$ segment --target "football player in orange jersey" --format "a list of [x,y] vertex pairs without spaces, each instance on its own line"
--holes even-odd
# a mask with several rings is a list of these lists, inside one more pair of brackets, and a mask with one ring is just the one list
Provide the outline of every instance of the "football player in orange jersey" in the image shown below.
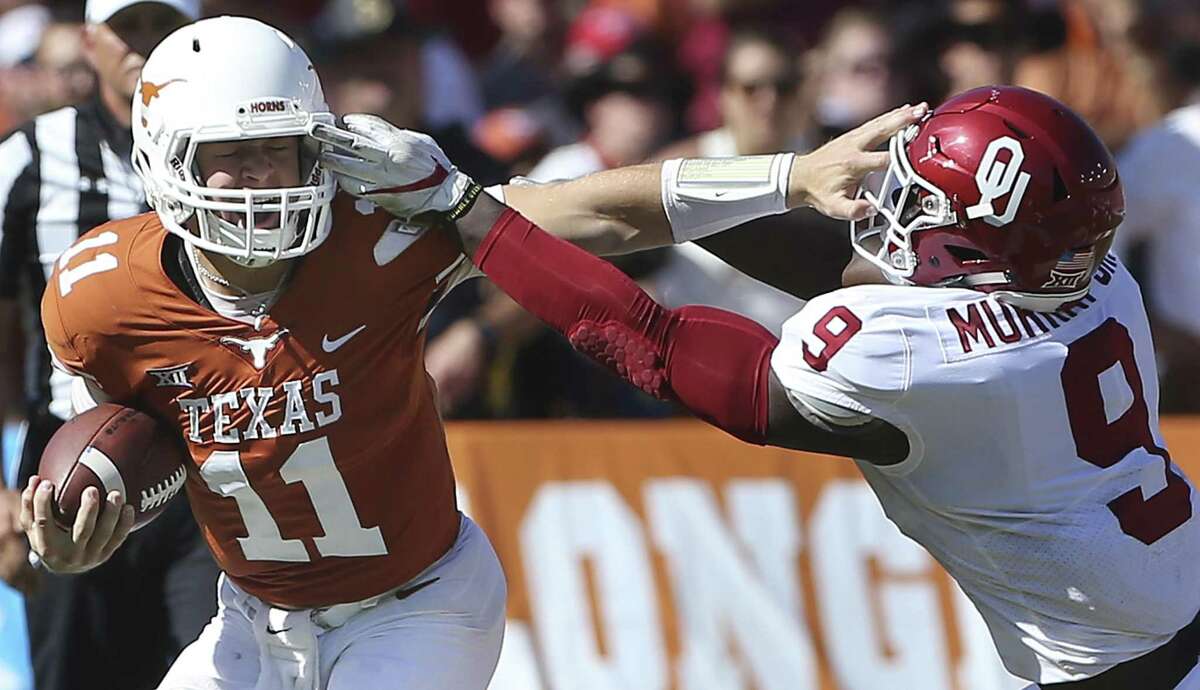
[[[108,224],[87,234],[59,260],[43,302],[43,319],[56,366],[76,375],[76,406],[106,398],[138,407],[179,428],[191,451],[187,488],[198,521],[222,569],[219,613],[197,641],[180,656],[161,688],[375,688],[380,676],[399,689],[484,688],[496,664],[504,626],[505,582],[497,560],[484,533],[455,508],[454,482],[431,384],[423,368],[424,323],[441,294],[474,271],[451,228],[418,226],[386,212],[398,198],[415,198],[453,221],[481,192],[437,152],[428,173],[405,184],[374,186],[362,200],[338,192],[328,164],[347,160],[320,156],[319,142],[361,153],[379,170],[412,158],[377,148],[371,130],[387,133],[390,126],[367,116],[347,117],[348,132],[337,128],[309,59],[287,36],[253,19],[223,17],[197,22],[167,37],[147,60],[133,105],[134,162],[155,212]],[[22,494],[22,523],[43,563],[54,570],[79,571],[96,566],[127,534],[131,520],[118,495],[87,495],[72,532],[60,531],[50,518],[51,484],[34,476]],[[803,158],[771,158],[756,213],[775,212],[779,188],[802,189],[821,176],[806,198],[823,211],[856,215],[866,209],[846,196],[863,172],[884,160],[863,150],[880,137],[858,134]],[[671,236],[630,230],[662,209],[656,191],[622,187],[616,174],[610,225],[587,223],[589,236],[571,238],[601,251],[625,251],[672,241]],[[899,110],[871,127],[893,130],[916,119]]]
[[[423,367],[423,324],[438,297],[466,273],[456,236],[414,231],[336,191],[333,177],[317,162],[306,133],[314,123],[334,123],[311,62],[289,37],[253,19],[223,17],[196,22],[170,35],[148,56],[133,103],[134,163],[155,212],[103,225],[80,239],[58,262],[42,305],[55,365],[75,374],[78,404],[103,397],[140,408],[179,428],[195,460],[187,478],[193,511],[222,570],[218,615],[168,672],[162,688],[376,688],[381,673],[391,686],[409,688],[484,688],[494,670],[503,634],[506,591],[502,570],[485,534],[456,509],[454,481],[432,390]],[[33,548],[52,571],[81,571],[98,565],[129,532],[116,495],[86,497],[73,533],[58,530],[49,518],[50,484],[35,477],[23,493],[23,519]],[[328,241],[335,216],[340,230]]]

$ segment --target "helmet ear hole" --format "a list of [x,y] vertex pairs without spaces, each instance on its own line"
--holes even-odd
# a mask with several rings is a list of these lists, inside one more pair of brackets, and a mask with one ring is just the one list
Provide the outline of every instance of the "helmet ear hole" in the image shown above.
[[1056,203],[1068,199],[1070,195],[1066,187],[1066,185],[1057,167],[1052,169],[1053,175],[1053,202]]
[[952,245],[947,245],[944,249],[961,265],[981,262],[989,260],[986,254],[976,249],[968,247]]

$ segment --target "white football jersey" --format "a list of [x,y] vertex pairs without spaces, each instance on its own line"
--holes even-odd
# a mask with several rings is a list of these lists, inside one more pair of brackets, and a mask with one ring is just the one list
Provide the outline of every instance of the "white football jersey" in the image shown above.
[[771,365],[797,407],[840,425],[880,417],[906,432],[912,448],[907,458],[892,467],[858,463],[888,515],[903,532],[924,546],[953,576],[983,615],[1006,667],[1015,675],[1044,684],[1087,678],[1164,644],[1200,611],[1200,521],[1197,492],[1169,457],[1158,428],[1157,381],[1149,328],[1138,286],[1118,260],[1110,255],[1097,272],[1089,295],[1050,314],[1018,310],[974,290],[873,285],[842,289],[815,299],[787,323]]

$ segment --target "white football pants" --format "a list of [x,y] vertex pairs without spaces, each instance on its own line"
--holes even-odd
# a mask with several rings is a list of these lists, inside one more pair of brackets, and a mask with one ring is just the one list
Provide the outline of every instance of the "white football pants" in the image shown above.
[[500,563],[484,531],[463,515],[457,541],[447,554],[411,582],[416,585],[436,577],[440,579],[401,600],[389,594],[374,607],[360,609],[337,627],[327,629],[314,621],[313,611],[275,610],[235,586],[222,574],[218,586],[219,611],[197,639],[183,651],[160,685],[158,690],[356,690],[385,687],[400,690],[485,690],[496,666],[505,627],[506,585]]

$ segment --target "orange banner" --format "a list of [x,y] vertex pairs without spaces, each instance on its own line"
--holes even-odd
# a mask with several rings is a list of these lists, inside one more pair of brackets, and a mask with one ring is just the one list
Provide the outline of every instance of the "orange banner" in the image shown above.
[[[1004,672],[980,616],[926,552],[890,524],[852,462],[831,457],[753,447],[695,421],[667,422],[456,424],[449,428],[449,445],[461,486],[463,507],[488,533],[503,562],[509,583],[509,631],[493,690],[1010,690],[1028,685]],[[1163,425],[1174,458],[1193,477],[1200,477],[1200,423],[1171,420]]]

